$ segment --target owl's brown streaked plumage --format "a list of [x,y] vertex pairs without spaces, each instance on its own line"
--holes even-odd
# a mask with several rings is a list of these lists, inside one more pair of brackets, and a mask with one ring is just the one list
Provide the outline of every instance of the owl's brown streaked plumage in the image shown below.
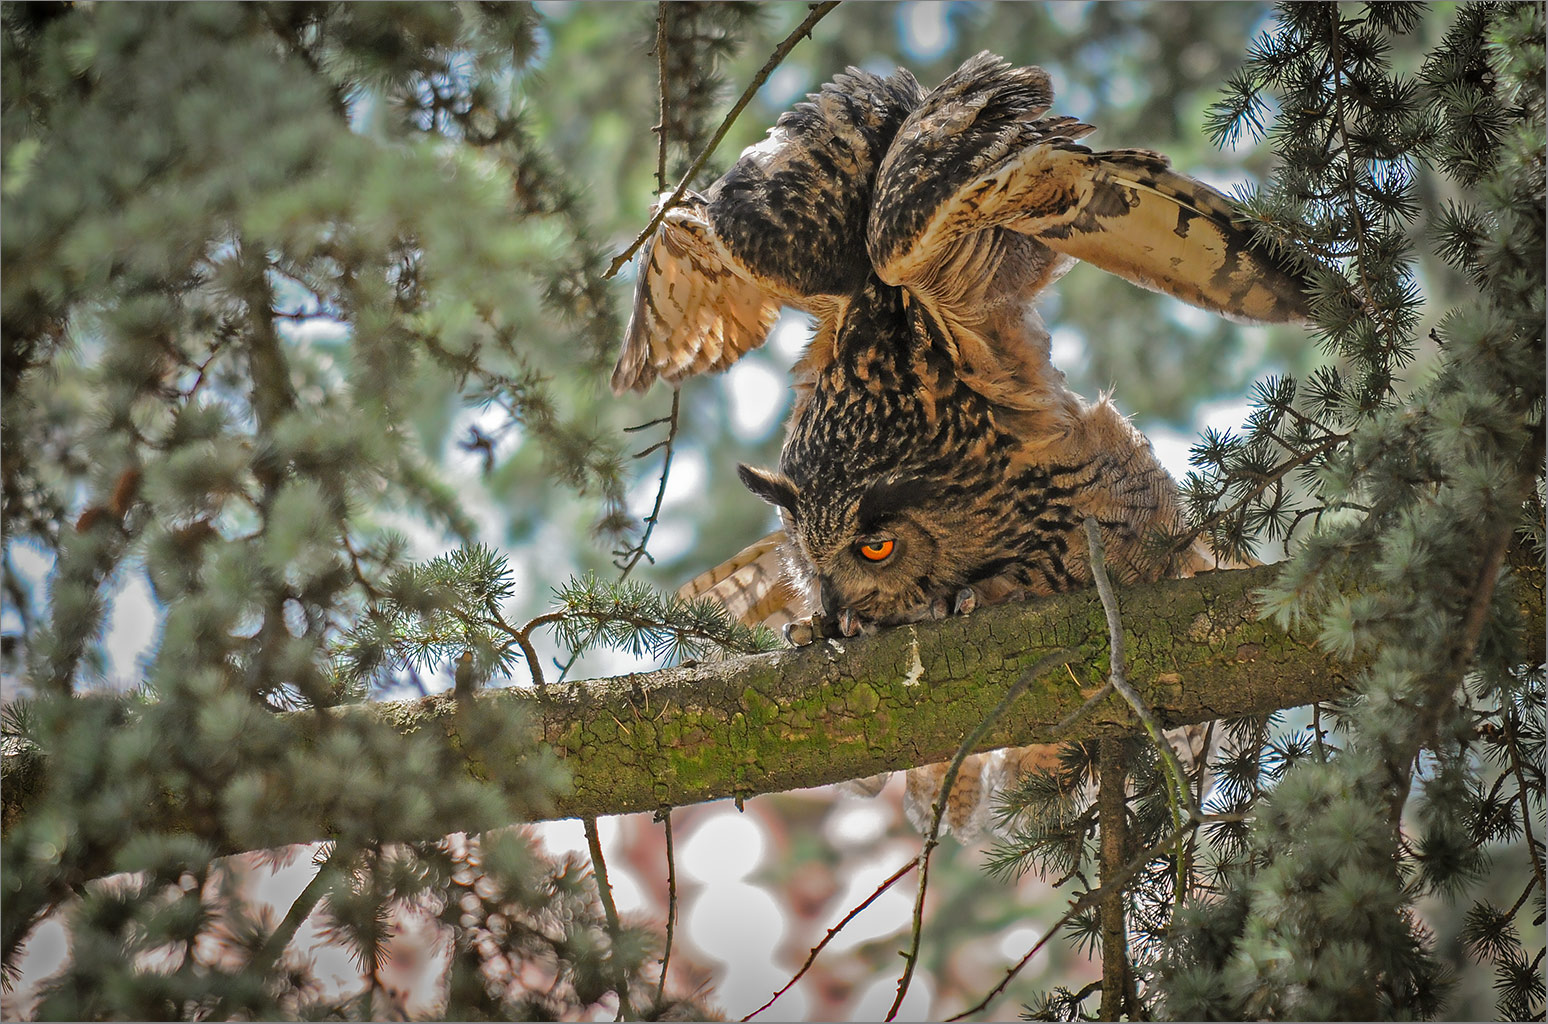
[[[763,341],[781,304],[813,314],[816,333],[795,370],[797,394],[777,472],[741,467],[745,484],[780,509],[785,536],[778,552],[801,613],[846,633],[971,610],[974,605],[1090,585],[1082,521],[1093,515],[1104,530],[1110,574],[1131,582],[1190,572],[1208,562],[1201,546],[1168,554],[1156,539],[1178,531],[1177,489],[1142,435],[1105,399],[1091,404],[1069,390],[1049,359],[1049,338],[1030,303],[1078,259],[1215,312],[1253,321],[1294,321],[1306,315],[1303,279],[1237,223],[1226,197],[1168,168],[1164,156],[1137,150],[1094,152],[1078,142],[1094,129],[1070,117],[1045,116],[1053,96],[1046,73],[983,53],[926,94],[905,70],[885,78],[852,69],[789,112],[714,185],[668,213],[641,260],[635,307],[612,384],[618,392],[725,366]],[[737,594],[746,615],[766,612],[773,546],[744,553],[735,575],[700,577],[696,593]],[[959,831],[973,819],[967,793],[992,789],[997,766],[1023,757],[980,757],[966,772],[949,819]],[[927,768],[910,776],[915,810],[940,774]]]

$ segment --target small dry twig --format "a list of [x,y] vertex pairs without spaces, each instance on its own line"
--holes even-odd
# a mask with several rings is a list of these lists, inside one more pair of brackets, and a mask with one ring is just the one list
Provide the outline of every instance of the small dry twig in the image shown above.
[[628,983],[620,957],[621,943],[621,926],[608,879],[606,863],[602,852],[596,817],[588,816],[582,819],[600,899],[604,910],[610,943],[610,959],[613,969],[613,983],[619,999],[618,1020],[631,1019],[636,1017],[628,995]]
[[668,880],[668,899],[664,949],[656,999],[658,1006],[662,1004],[663,1000],[674,937],[677,907],[677,895],[673,829],[671,817],[672,808],[667,807],[658,812],[664,827],[666,864]]
[[641,457],[660,447],[665,449],[663,464],[651,513],[644,521],[645,529],[639,541],[635,546],[619,553],[620,559],[627,560],[614,563],[621,569],[620,582],[626,579],[641,559],[650,557],[647,550],[649,541],[660,516],[673,459],[679,423],[680,391],[673,389],[670,414],[659,421],[669,423],[666,439],[640,453]]
[[810,968],[823,948],[854,918],[869,906],[910,870],[918,865],[917,858],[908,861],[879,885],[875,891],[857,906],[847,913],[845,917],[827,931],[823,939],[811,949],[805,962],[789,981],[777,991],[762,1005],[741,1019],[745,1023],[769,1007],[781,996],[798,982]]
[[[1090,549],[1091,572],[1109,625],[1110,667],[1109,682],[1128,702],[1156,747],[1165,768],[1174,797],[1187,811],[1189,817],[1196,817],[1199,809],[1193,805],[1192,795],[1177,757],[1164,735],[1163,728],[1146,702],[1127,680],[1123,630],[1115,593],[1105,570],[1104,558],[1105,550],[1098,525],[1094,517],[1087,517],[1084,523]],[[1174,819],[1174,827],[1180,827],[1182,821]]]
[[1028,669],[1006,692],[994,709],[964,738],[942,778],[941,788],[934,805],[931,826],[918,858],[920,873],[912,920],[910,949],[904,954],[905,969],[898,983],[897,993],[885,1019],[889,1021],[894,1019],[907,993],[918,957],[921,934],[923,906],[928,884],[928,872],[930,855],[939,843],[939,834],[947,799],[962,764],[972,751],[980,744],[990,728],[1031,683],[1053,668],[1067,664],[1077,656],[1075,651],[1062,650],[1045,656]]
[[668,0],[658,0],[656,23],[657,32],[655,53],[658,64],[658,82],[660,97],[658,124],[654,128],[658,136],[658,155],[656,177],[658,192],[665,190],[667,149],[666,124],[668,109],[667,67],[666,45],[667,39],[667,23],[670,7]]

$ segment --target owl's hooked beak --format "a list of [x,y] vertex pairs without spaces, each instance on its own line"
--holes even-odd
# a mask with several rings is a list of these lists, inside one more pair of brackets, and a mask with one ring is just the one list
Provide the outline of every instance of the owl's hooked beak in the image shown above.
[[841,604],[841,600],[829,577],[822,575],[818,579],[821,610],[820,618],[836,627],[840,636],[852,637],[864,632],[868,633],[875,632],[875,624],[866,624],[854,610]]
[[841,610],[840,600],[831,580],[827,575],[820,575],[818,579],[821,611],[824,616],[830,619],[835,619]]

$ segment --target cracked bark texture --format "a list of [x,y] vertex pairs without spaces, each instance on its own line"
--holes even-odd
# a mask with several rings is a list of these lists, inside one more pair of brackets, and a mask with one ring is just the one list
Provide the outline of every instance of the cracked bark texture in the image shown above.
[[[372,716],[405,734],[431,729],[464,755],[471,775],[499,784],[516,775],[521,762],[493,759],[465,739],[466,713],[503,722],[501,749],[557,756],[571,773],[572,787],[541,818],[627,813],[827,784],[946,760],[1027,667],[1056,650],[1075,651],[1076,661],[1037,680],[987,734],[982,749],[1050,741],[1053,727],[1101,687],[1107,673],[1107,624],[1095,590],[978,610],[974,615],[769,654],[561,685],[485,690],[462,710],[452,695],[352,706],[339,713]],[[1268,566],[1123,588],[1129,678],[1165,726],[1262,713],[1337,697],[1359,668],[1323,654],[1308,636],[1292,636],[1257,618],[1252,592],[1273,580],[1277,567]],[[8,736],[1,793],[7,829],[44,789],[48,766],[35,749]],[[1058,737],[1061,741],[1136,732],[1140,726],[1122,697],[1112,694]],[[1543,621],[1541,581],[1519,587],[1528,623]],[[1542,629],[1527,628],[1532,658],[1542,660]],[[286,837],[287,842],[327,837],[328,824],[319,820],[311,834]],[[165,828],[188,828],[174,807]]]

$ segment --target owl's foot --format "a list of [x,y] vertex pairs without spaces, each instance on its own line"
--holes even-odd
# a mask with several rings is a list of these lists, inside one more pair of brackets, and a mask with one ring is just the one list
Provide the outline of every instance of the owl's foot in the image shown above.
[[950,605],[944,597],[934,599],[930,606],[930,617],[935,620],[941,620],[951,615],[968,615],[976,609],[980,599],[977,590],[970,586],[959,589]]
[[855,613],[848,609],[842,609],[837,618],[837,624],[839,632],[843,637],[853,637],[857,635],[873,635],[878,632],[879,626],[874,622],[862,619]]
[[834,639],[849,638],[859,635],[874,635],[878,630],[877,624],[868,620],[864,620],[851,610],[843,609],[834,617],[818,614],[785,624],[783,631],[785,638],[792,646],[806,646],[820,639]]

